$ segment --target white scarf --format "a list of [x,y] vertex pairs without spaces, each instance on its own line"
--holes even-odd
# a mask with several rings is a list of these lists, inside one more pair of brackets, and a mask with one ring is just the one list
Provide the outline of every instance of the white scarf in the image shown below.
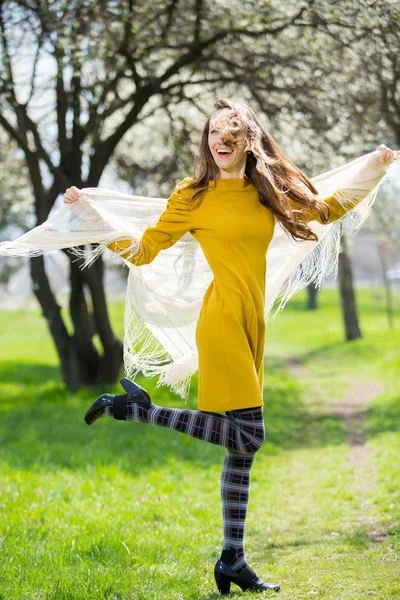
[[[125,313],[124,359],[126,375],[133,378],[139,370],[147,377],[160,376],[156,387],[165,384],[183,397],[187,397],[192,376],[198,369],[198,358],[195,340],[195,330],[204,294],[213,277],[201,247],[191,234],[187,233],[173,246],[160,252],[151,264],[138,267],[124,260],[129,269]],[[309,241],[295,242],[277,222],[267,254],[267,272],[265,316],[268,320],[275,299],[279,300],[274,316],[281,310],[292,295],[313,281],[319,286],[326,275],[333,270],[336,278],[342,222],[351,221],[353,234],[357,232],[369,214],[372,205],[385,182],[395,183],[393,190],[400,184],[400,160],[378,164],[375,153],[369,153],[351,162],[311,179],[318,190],[320,200],[332,195],[350,212],[333,223],[325,225],[313,220],[309,225],[319,238],[319,242]],[[77,254],[86,256],[85,267],[94,261],[110,242],[123,238],[134,238],[136,246],[146,228],[155,224],[166,207],[167,199],[152,198],[123,194],[100,188],[84,188],[78,201],[72,205],[64,203],[46,222],[26,233],[13,242],[0,243],[0,255],[36,256],[50,250],[70,248]],[[100,245],[79,250],[74,247],[92,243]],[[385,201],[395,201],[388,193]]]

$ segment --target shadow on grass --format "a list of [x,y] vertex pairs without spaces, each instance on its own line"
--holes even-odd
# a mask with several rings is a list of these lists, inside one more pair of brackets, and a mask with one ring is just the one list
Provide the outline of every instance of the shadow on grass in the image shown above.
[[[88,428],[82,417],[95,397],[104,392],[121,393],[120,386],[85,389],[74,395],[69,395],[60,378],[58,369],[52,366],[3,362],[0,366],[2,384],[0,388],[0,460],[11,467],[21,469],[83,469],[115,465],[128,472],[137,474],[145,469],[157,467],[167,462],[189,462],[198,467],[222,464],[225,449],[165,428],[137,423],[115,421],[106,417]],[[346,435],[341,418],[326,412],[311,413],[302,403],[303,387],[299,380],[289,375],[280,361],[268,358],[265,365],[264,402],[266,441],[260,453],[269,454],[304,447],[318,447],[345,443]],[[192,379],[192,389],[187,403],[168,388],[155,388],[156,382],[139,376],[136,381],[146,387],[156,404],[191,409],[197,408],[197,374]],[[398,430],[400,411],[398,397],[391,402],[373,407],[369,412],[369,435],[373,436],[380,432]]]
[[[69,395],[55,367],[39,365],[5,362],[0,364],[3,383],[0,388],[0,460],[11,467],[19,469],[55,470],[61,468],[74,470],[115,465],[127,472],[138,474],[144,469],[153,468],[168,462],[188,462],[199,467],[222,464],[225,449],[165,428],[130,422],[126,423],[105,418],[88,427],[82,417],[94,398],[105,391],[120,393],[120,387],[84,389],[74,396]],[[283,450],[306,446],[341,444],[345,440],[340,420],[330,415],[310,415],[302,404],[302,387],[296,379],[290,376],[278,361],[269,360],[266,369],[264,396],[265,407],[266,441],[261,453],[275,454]],[[137,377],[137,381],[148,389],[155,403],[189,409],[197,407],[197,375],[192,380],[193,391],[187,403],[167,388],[155,388],[155,381]]]
[[361,340],[353,340],[349,342],[345,342],[342,340],[338,340],[325,345],[321,345],[303,354],[303,358],[304,362],[310,362],[314,359],[322,359],[329,362],[339,354],[341,359],[354,357],[360,360],[360,353],[362,350],[362,358],[365,360],[370,360],[376,358],[376,347],[372,342],[370,346],[362,338]]
[[400,388],[398,393],[387,397],[382,397],[371,406],[365,413],[366,418],[365,434],[368,440],[382,433],[396,432],[400,432]]
[[[1,385],[7,385],[16,386],[14,385],[33,386],[38,385],[42,388],[43,384],[49,381],[54,388],[58,384],[61,391],[63,391],[63,396],[67,399],[67,391],[64,384],[61,379],[60,370],[57,366],[32,363],[26,362],[22,363],[7,361],[0,361],[0,377]],[[25,402],[24,397],[20,400]]]
[[338,360],[342,364],[348,365],[354,372],[358,365],[364,366],[380,360],[380,376],[385,383],[385,392],[371,400],[365,412],[362,428],[363,433],[367,440],[383,433],[400,432],[400,381],[398,377],[400,370],[400,362],[399,353],[396,346],[387,345],[384,335],[378,339],[376,336],[371,342],[362,339],[344,343],[338,342],[317,348],[303,355],[304,363],[311,363],[316,360],[323,364],[324,376],[329,376],[329,365],[332,365],[333,375],[337,374],[338,368],[335,364]]

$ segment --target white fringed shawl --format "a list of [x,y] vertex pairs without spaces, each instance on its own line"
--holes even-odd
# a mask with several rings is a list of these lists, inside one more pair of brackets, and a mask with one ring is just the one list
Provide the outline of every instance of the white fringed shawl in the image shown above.
[[[187,397],[192,376],[198,369],[198,359],[195,341],[195,330],[204,294],[213,277],[200,245],[191,234],[187,232],[175,245],[162,251],[151,264],[138,267],[124,259],[129,269],[126,299],[124,353],[126,376],[134,378],[139,370],[147,377],[160,376],[157,385],[166,384],[183,397]],[[326,275],[333,270],[336,278],[342,222],[350,221],[355,234],[367,217],[380,189],[385,181],[400,183],[400,160],[378,164],[375,153],[369,153],[347,164],[312,179],[322,199],[332,195],[350,212],[331,224],[323,225],[316,221],[310,223],[311,228],[319,236],[319,241],[295,242],[277,222],[267,256],[267,274],[265,316],[268,320],[274,301],[279,300],[274,316],[281,310],[292,295],[313,281],[319,286]],[[86,246],[84,253],[86,267],[101,253],[110,242],[123,238],[134,239],[132,249],[140,248],[140,238],[147,226],[154,225],[166,207],[167,199],[152,198],[123,194],[100,188],[84,188],[78,201],[72,205],[64,203],[46,222],[23,235],[15,241],[0,243],[0,255],[36,256],[46,251],[64,248],[74,248],[74,253],[83,254],[75,247],[95,243],[96,247]]]

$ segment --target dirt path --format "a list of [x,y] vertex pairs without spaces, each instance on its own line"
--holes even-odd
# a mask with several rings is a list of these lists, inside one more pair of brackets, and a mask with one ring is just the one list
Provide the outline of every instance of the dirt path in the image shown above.
[[[356,496],[359,500],[360,509],[356,518],[358,523],[368,526],[367,535],[375,544],[384,540],[387,536],[384,526],[378,523],[369,515],[373,512],[371,508],[370,494],[376,486],[375,472],[372,463],[369,459],[372,452],[365,440],[363,433],[363,422],[365,418],[365,412],[370,401],[377,395],[384,391],[384,386],[381,382],[353,379],[344,396],[333,404],[326,404],[325,409],[342,420],[346,435],[346,441],[351,449],[350,461],[354,469],[354,480],[353,489]],[[306,380],[312,379],[312,374],[296,359],[291,357],[284,361],[289,371],[294,377]]]

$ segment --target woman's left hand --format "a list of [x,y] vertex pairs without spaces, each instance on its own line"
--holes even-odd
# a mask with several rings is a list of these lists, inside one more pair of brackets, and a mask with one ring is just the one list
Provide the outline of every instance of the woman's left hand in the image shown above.
[[400,151],[392,150],[391,149],[386,147],[385,144],[381,144],[377,149],[375,152],[376,156],[377,163],[387,163],[390,159],[395,160],[397,159],[400,154]]

